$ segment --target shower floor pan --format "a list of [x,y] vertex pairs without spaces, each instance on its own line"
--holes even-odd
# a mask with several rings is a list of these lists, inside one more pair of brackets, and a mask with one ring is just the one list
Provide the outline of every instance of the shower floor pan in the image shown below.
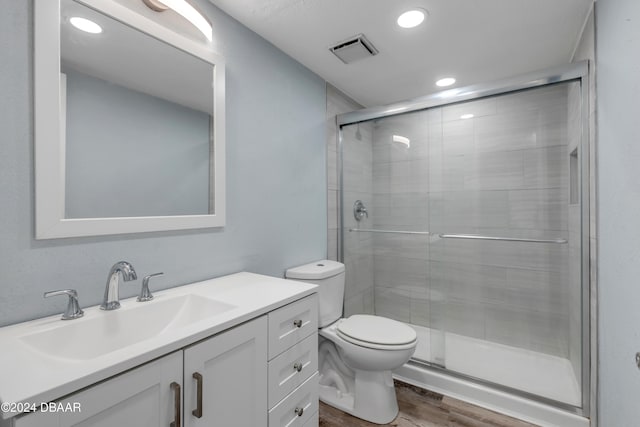
[[[415,325],[410,325],[417,331],[418,343],[413,359],[444,365],[446,369],[469,377],[519,390],[573,406],[579,407],[581,403],[581,390],[572,366],[568,359],[451,333],[446,333]],[[529,421],[546,423],[542,425],[581,426],[587,419],[547,405],[539,404],[503,391],[493,391],[488,387],[438,372],[408,364],[395,372],[396,376],[404,380],[429,389],[463,399]],[[436,344],[444,342],[444,347]]]

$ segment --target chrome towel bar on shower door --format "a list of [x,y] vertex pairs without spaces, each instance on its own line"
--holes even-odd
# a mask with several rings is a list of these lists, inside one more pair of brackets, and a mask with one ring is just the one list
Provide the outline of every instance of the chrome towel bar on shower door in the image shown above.
[[389,230],[367,229],[352,229],[354,228],[348,230],[351,232],[363,232],[382,233],[403,234],[426,235],[430,235],[431,233],[424,231],[413,231],[393,230]]
[[514,238],[502,237],[486,236],[476,235],[454,234],[440,234],[438,235],[440,238],[451,239],[463,239],[482,240],[505,241],[522,242],[539,243],[568,244],[568,240],[562,238],[554,239],[536,239]]
[[[539,243],[562,244],[568,243],[568,240],[563,238],[551,239],[539,239],[517,238],[478,235],[460,234],[437,234],[438,237],[445,239],[457,239],[480,240],[501,241],[520,242]],[[432,233],[425,231],[386,230],[350,228],[348,232],[360,232],[383,233],[399,234],[422,235],[432,235]]]

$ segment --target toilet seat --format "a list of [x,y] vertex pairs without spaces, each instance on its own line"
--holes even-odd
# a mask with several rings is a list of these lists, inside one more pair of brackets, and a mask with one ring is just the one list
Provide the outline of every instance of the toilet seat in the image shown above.
[[414,329],[405,324],[394,320],[379,316],[367,315],[353,315],[350,317],[342,320],[337,324],[336,331],[339,337],[353,344],[373,349],[390,350],[404,350],[415,346],[417,337],[416,333]]

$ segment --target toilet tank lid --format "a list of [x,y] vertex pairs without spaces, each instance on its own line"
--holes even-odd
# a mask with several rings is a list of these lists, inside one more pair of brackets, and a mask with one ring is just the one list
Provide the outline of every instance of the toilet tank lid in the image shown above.
[[332,277],[340,273],[344,272],[345,268],[344,264],[330,260],[321,260],[315,262],[288,269],[285,274],[286,279],[317,280]]

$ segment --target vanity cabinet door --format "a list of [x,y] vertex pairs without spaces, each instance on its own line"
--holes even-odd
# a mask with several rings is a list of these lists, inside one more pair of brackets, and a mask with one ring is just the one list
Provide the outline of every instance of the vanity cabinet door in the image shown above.
[[267,425],[267,316],[263,316],[184,349],[184,427],[209,426],[240,427],[262,427]]
[[[98,427],[128,426],[147,427],[169,426],[180,414],[176,409],[180,410],[183,369],[182,351],[178,351],[71,395],[63,400],[56,401],[51,410],[37,412],[19,417],[14,421],[14,427],[49,427],[54,426],[65,427],[69,426]],[[174,384],[180,385],[180,390]]]

